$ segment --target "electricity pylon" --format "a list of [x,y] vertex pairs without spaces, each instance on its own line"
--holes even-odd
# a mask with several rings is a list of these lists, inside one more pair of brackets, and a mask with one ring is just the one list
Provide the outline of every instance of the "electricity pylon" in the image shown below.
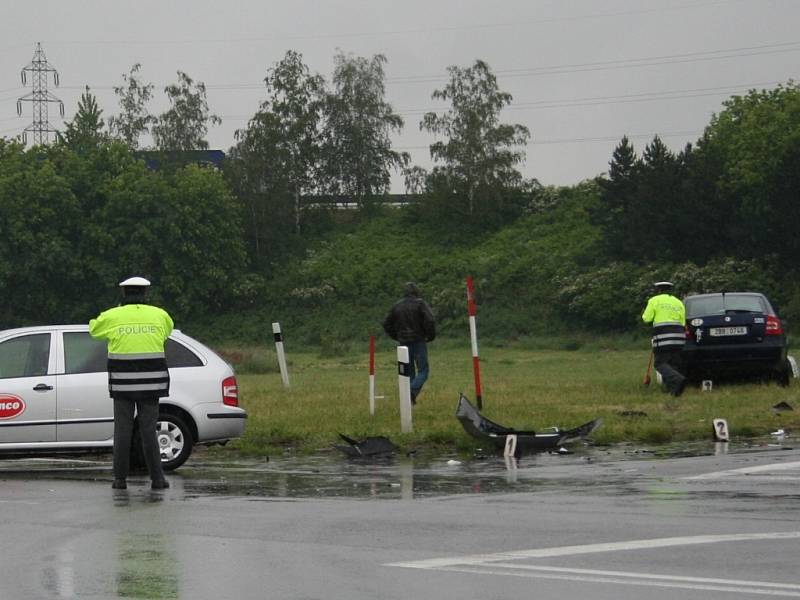
[[48,74],[52,73],[55,86],[59,86],[59,76],[57,71],[49,65],[41,47],[41,43],[37,43],[36,49],[32,61],[21,72],[22,85],[27,85],[27,73],[31,73],[32,83],[32,92],[18,99],[17,104],[18,115],[22,115],[22,102],[31,102],[33,107],[33,121],[22,133],[22,142],[27,144],[27,132],[33,132],[33,139],[35,146],[49,142],[49,133],[59,133],[48,122],[48,104],[58,102],[60,110],[60,115],[64,117],[64,105],[62,101],[47,90]]

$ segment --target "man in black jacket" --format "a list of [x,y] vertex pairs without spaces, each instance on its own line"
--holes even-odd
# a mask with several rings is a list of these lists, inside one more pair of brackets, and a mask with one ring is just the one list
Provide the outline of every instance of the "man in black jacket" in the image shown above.
[[400,345],[407,346],[409,351],[411,400],[412,404],[416,404],[416,399],[429,375],[427,344],[435,339],[435,321],[431,310],[427,303],[421,299],[418,286],[413,282],[408,282],[405,286],[405,294],[403,298],[393,305],[383,323],[383,327],[386,333]]

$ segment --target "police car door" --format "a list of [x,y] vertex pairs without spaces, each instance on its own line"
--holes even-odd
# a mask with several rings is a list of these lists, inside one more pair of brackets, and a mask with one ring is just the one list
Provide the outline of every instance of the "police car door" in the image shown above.
[[113,437],[113,403],[108,392],[107,358],[107,346],[106,342],[93,339],[86,330],[60,331],[63,354],[63,364],[59,370],[58,383],[58,427],[57,438],[59,442],[91,442],[110,441]]
[[49,374],[55,372],[55,355],[52,336],[48,331],[29,331],[8,335],[0,340],[0,447],[5,444],[21,445],[42,442],[54,442],[56,438],[56,414],[57,398],[55,388],[55,376]]

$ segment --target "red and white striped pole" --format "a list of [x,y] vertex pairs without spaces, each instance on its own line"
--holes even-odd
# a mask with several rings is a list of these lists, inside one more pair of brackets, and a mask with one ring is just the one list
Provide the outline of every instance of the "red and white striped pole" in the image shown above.
[[373,417],[375,413],[375,337],[370,335],[369,348],[369,401],[370,413]]
[[467,292],[467,302],[472,349],[473,365],[477,406],[480,411],[483,408],[478,350],[477,340],[476,319],[477,310],[474,295],[474,288],[472,275],[466,278]]

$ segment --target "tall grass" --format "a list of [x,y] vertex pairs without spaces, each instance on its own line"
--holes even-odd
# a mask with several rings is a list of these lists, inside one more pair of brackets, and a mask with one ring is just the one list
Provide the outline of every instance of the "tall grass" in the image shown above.
[[[605,424],[591,436],[599,445],[619,442],[654,443],[712,439],[712,418],[726,418],[732,437],[765,435],[778,428],[800,427],[800,404],[795,387],[782,388],[772,384],[716,384],[710,393],[689,387],[680,399],[662,392],[654,381],[648,388],[641,383],[649,356],[645,345],[636,350],[626,340],[586,342],[566,347],[556,340],[554,347],[523,340],[504,347],[489,346],[481,348],[484,415],[501,424],[519,429],[570,428],[601,416]],[[469,346],[435,342],[429,346],[431,374],[413,412],[414,432],[401,435],[400,430],[396,354],[393,348],[382,348],[376,355],[376,386],[379,396],[375,417],[368,413],[368,348],[341,354],[319,351],[312,353],[289,353],[290,388],[283,388],[274,351],[266,346],[222,350],[237,368],[242,406],[249,412],[245,436],[233,445],[243,453],[260,455],[278,452],[316,452],[336,444],[338,431],[355,438],[383,434],[405,448],[445,446],[453,450],[473,450],[477,443],[467,436],[454,414],[460,390],[474,402],[472,365]],[[783,400],[799,410],[776,415],[770,408]]]

